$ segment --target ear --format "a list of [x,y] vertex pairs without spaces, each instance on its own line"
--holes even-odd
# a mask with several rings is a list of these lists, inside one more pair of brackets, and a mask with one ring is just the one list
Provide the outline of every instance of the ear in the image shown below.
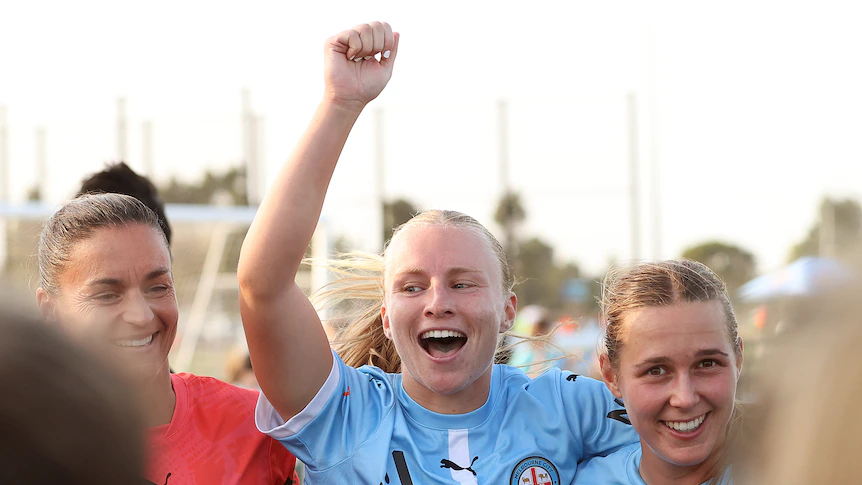
[[383,331],[387,339],[392,340],[391,333],[389,317],[387,313],[385,302],[381,308],[381,316]]
[[504,333],[512,328],[517,312],[517,302],[518,304],[517,296],[512,292],[510,292],[509,296],[505,303],[506,305],[504,312],[504,319],[501,324],[500,329],[500,333]]
[[600,355],[600,364],[602,377],[607,387],[615,397],[622,399],[622,395],[619,386],[618,377],[612,367],[607,354],[604,353]]
[[736,377],[738,382],[739,377],[740,377],[743,365],[743,360],[744,353],[743,340],[741,336],[738,337],[739,352],[736,356],[737,371],[737,375]]
[[57,320],[56,315],[56,308],[53,299],[49,293],[40,286],[36,291],[37,304],[43,319],[46,323],[56,323]]

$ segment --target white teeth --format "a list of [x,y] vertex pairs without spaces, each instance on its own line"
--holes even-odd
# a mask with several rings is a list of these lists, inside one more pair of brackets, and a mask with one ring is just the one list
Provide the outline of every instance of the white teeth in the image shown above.
[[153,341],[154,334],[143,339],[137,340],[121,340],[115,341],[115,344],[121,347],[138,347],[147,345]]
[[431,330],[424,333],[420,336],[421,339],[436,338],[447,338],[451,337],[462,338],[466,336],[463,333],[451,330]]
[[683,432],[691,431],[698,428],[703,422],[705,418],[706,414],[704,414],[692,420],[684,422],[678,422],[664,421],[664,424],[673,429]]

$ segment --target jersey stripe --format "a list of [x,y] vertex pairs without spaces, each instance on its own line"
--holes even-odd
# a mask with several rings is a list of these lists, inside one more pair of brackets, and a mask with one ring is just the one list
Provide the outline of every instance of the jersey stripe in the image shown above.
[[471,466],[471,458],[469,450],[468,429],[448,429],[449,455],[449,460],[465,469],[459,470],[451,469],[451,476],[461,485],[478,485],[476,477],[471,471],[466,468]]

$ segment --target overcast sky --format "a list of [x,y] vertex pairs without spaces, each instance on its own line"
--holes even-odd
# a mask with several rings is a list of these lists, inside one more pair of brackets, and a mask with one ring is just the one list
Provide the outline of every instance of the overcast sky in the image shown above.
[[[506,142],[512,187],[523,195],[529,219],[519,231],[520,237],[538,236],[554,245],[561,260],[572,259],[590,271],[602,271],[609,260],[632,258],[629,194],[628,94],[634,94],[640,171],[641,257],[675,257],[688,245],[715,238],[740,245],[756,253],[761,271],[778,267],[816,219],[818,202],[824,195],[862,198],[862,92],[860,8],[848,2],[649,2],[483,2],[245,2],[161,1],[135,2],[85,0],[76,2],[8,1],[0,5],[0,105],[7,108],[11,194],[18,201],[36,180],[36,129],[45,127],[48,171],[44,184],[52,203],[72,195],[79,179],[116,157],[116,101],[126,98],[129,163],[142,170],[141,125],[153,123],[153,177],[162,182],[175,175],[191,181],[207,168],[221,170],[242,159],[241,90],[249,89],[253,109],[261,118],[266,174],[271,177],[288,154],[322,93],[322,43],[327,37],[364,20],[387,20],[403,37],[391,85],[362,118],[349,141],[324,210],[328,226],[363,249],[378,250],[374,161],[374,108],[382,112],[385,196],[409,198],[421,208],[452,208],[474,215],[499,234],[492,214],[501,189],[498,100],[506,100],[509,113]],[[659,225],[652,218],[653,174],[657,175]]]

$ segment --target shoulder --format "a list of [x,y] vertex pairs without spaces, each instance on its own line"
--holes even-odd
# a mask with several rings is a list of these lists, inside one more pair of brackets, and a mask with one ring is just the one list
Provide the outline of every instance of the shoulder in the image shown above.
[[577,394],[595,395],[604,398],[610,393],[603,382],[592,378],[556,368],[551,368],[535,378],[529,378],[522,370],[505,365],[499,365],[506,388],[521,387],[528,392],[535,393],[551,393],[564,395]]
[[352,380],[367,383],[369,387],[378,391],[394,391],[400,387],[402,378],[401,374],[388,373],[376,366],[366,365],[356,368],[347,365],[335,354],[342,374],[348,381]]
[[638,472],[639,460],[641,449],[640,443],[635,443],[623,447],[605,456],[597,456],[589,459],[579,464],[573,485],[582,485],[598,483],[613,485],[639,485],[643,483]]
[[178,373],[173,376],[182,380],[188,389],[189,399],[194,405],[203,402],[210,404],[215,404],[220,402],[227,403],[235,403],[247,407],[252,412],[257,401],[259,391],[236,386],[215,378],[207,376],[201,376],[188,373]]

